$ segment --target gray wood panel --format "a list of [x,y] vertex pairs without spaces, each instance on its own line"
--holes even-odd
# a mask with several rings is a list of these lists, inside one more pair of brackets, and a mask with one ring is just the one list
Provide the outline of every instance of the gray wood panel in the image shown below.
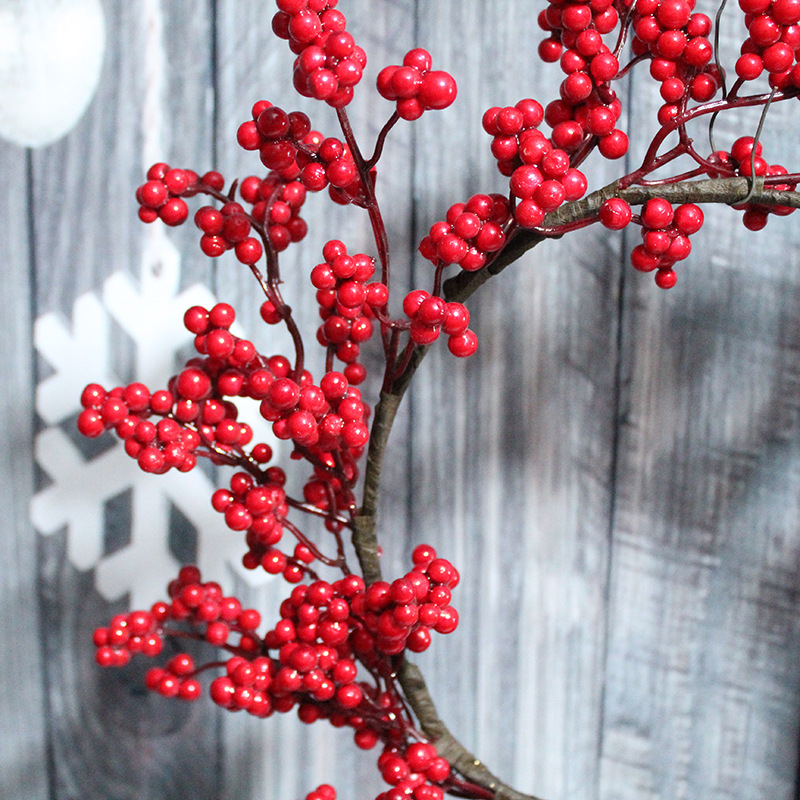
[[[624,236],[594,228],[542,246],[494,280],[468,303],[482,345],[473,360],[458,362],[441,342],[431,351],[398,415],[383,483],[384,570],[390,578],[406,570],[414,544],[431,542],[462,571],[455,598],[462,626],[414,659],[425,671],[442,715],[457,737],[517,787],[552,799],[795,798],[800,708],[798,584],[800,441],[798,431],[797,220],[774,219],[762,235],[744,231],[736,211],[709,213],[675,289],[665,294],[627,264],[638,230]],[[286,350],[287,340],[259,321],[260,294],[250,276],[232,257],[211,262],[199,253],[194,225],[162,234],[136,220],[133,193],[149,160],[202,170],[217,166],[229,179],[263,171],[257,157],[235,147],[235,131],[257,98],[310,112],[315,128],[337,131],[329,108],[297,98],[288,87],[292,55],[269,31],[274,4],[265,0],[141,0],[125,4],[105,2],[109,37],[101,88],[86,116],[64,141],[32,153],[29,185],[24,150],[3,145],[0,160],[6,180],[4,257],[15,302],[2,306],[9,356],[0,367],[6,387],[2,453],[24,453],[23,467],[7,459],[0,503],[13,522],[0,550],[0,637],[14,646],[0,648],[0,717],[21,732],[0,737],[0,794],[14,798],[298,798],[322,780],[336,785],[340,797],[373,797],[384,788],[373,765],[377,754],[356,751],[346,730],[301,725],[293,715],[265,721],[219,712],[206,700],[190,707],[142,691],[142,667],[102,672],[94,666],[90,632],[126,603],[109,603],[95,590],[94,574],[71,567],[65,530],[36,539],[27,518],[32,484],[33,319],[53,310],[68,318],[76,299],[119,270],[138,281],[150,253],[180,253],[181,288],[201,280],[237,309],[243,329],[268,353]],[[393,249],[395,310],[407,288],[429,285],[431,268],[415,252],[416,243],[453,202],[503,187],[479,123],[482,110],[533,95],[545,103],[555,93],[561,74],[536,60],[537,18],[529,3],[341,0],[351,30],[370,56],[362,97],[384,63],[397,63],[414,44],[430,48],[435,67],[453,71],[461,92],[453,108],[396,126],[380,166],[378,187]],[[310,196],[303,214],[312,225],[308,239],[282,256],[286,293],[310,342],[318,322],[307,274],[328,238],[342,238],[352,251],[374,252],[365,214]],[[279,579],[252,586],[231,569],[227,586],[270,615],[287,589]],[[371,142],[391,106],[383,100],[355,100],[351,117],[362,142]],[[649,128],[657,106],[650,86],[636,78],[627,110],[631,130]],[[770,112],[772,151],[796,155],[789,105]],[[110,351],[120,379],[140,377],[131,343],[114,328]],[[720,121],[718,136],[727,144],[755,120]],[[616,175],[618,165],[592,164],[593,187]],[[40,363],[40,380],[54,366]]]
[[[611,555],[610,639],[606,678],[600,795],[607,798],[713,798],[795,797],[800,676],[798,668],[798,465],[797,392],[798,228],[796,218],[774,218],[760,234],[745,230],[739,212],[721,207],[709,209],[688,261],[677,265],[679,284],[667,293],[656,290],[649,276],[627,271],[624,290],[619,443]],[[767,160],[795,164],[798,150],[791,136],[793,108],[784,103],[770,110],[764,142]],[[629,109],[632,130],[653,131],[658,106],[648,77],[636,77]],[[738,136],[756,131],[758,113],[722,116],[716,129],[717,147],[728,148]],[[736,58],[736,43],[723,39],[723,58]],[[643,157],[644,139],[632,151],[632,158]],[[696,141],[706,141],[702,126],[697,126]],[[641,239],[633,230],[628,247]]]
[[[177,165],[186,160],[210,160],[211,143],[208,95],[211,84],[211,6],[194,2],[143,2],[105,4],[108,37],[105,62],[99,90],[87,114],[66,139],[33,154],[32,182],[34,250],[36,258],[36,315],[60,311],[69,321],[73,302],[87,290],[100,294],[105,279],[118,271],[135,281],[158,275],[163,265],[154,227],[146,229],[137,218],[134,190],[143,181],[147,161],[164,160]],[[167,702],[147,692],[141,684],[149,663],[134,664],[122,671],[100,671],[94,663],[91,631],[128,606],[124,597],[112,605],[95,592],[93,571],[79,572],[68,559],[65,531],[41,539],[38,560],[45,666],[43,676],[48,701],[51,748],[50,777],[52,798],[215,797],[219,794],[217,708],[208,704],[185,705]],[[123,381],[133,380],[137,361],[131,338],[117,334],[111,344],[112,371]],[[188,229],[174,236],[175,245],[188,253],[181,267],[185,282],[203,276],[196,266],[206,261],[191,256],[194,233]],[[170,320],[154,319],[151,324],[170,324]],[[130,461],[124,467],[133,471],[138,467]],[[46,371],[63,365],[42,365]]]
[[48,763],[47,710],[42,675],[41,636],[38,611],[36,538],[28,517],[34,479],[32,451],[33,419],[32,403],[34,378],[31,340],[32,318],[29,223],[28,161],[21,149],[3,144],[0,148],[0,169],[10,190],[3,205],[0,257],[4,266],[5,284],[4,298],[0,306],[0,328],[4,333],[3,388],[0,412],[5,423],[0,428],[0,448],[3,479],[0,485],[0,503],[5,519],[4,531],[0,541],[0,642],[0,695],[3,699],[1,717],[7,733],[0,737],[0,775],[9,797],[24,797],[39,800],[48,796]]

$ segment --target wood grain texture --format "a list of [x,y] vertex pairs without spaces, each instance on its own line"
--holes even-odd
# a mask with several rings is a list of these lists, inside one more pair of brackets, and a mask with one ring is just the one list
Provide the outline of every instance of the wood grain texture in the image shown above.
[[0,148],[0,174],[4,174],[9,191],[3,204],[0,262],[4,265],[5,287],[4,302],[0,303],[0,325],[5,337],[6,356],[2,363],[2,378],[0,448],[3,479],[0,483],[0,505],[6,522],[0,541],[0,635],[0,678],[1,718],[6,732],[0,739],[0,795],[42,800],[48,796],[48,762],[47,713],[42,673],[35,536],[28,517],[33,485],[32,434],[33,356],[31,339],[32,319],[29,225],[28,161],[20,148],[2,144]]
[[[473,360],[457,362],[440,341],[428,356],[400,410],[387,461],[380,517],[384,572],[390,578],[407,570],[413,545],[428,541],[460,568],[463,580],[454,595],[462,626],[418,658],[443,717],[455,735],[517,788],[558,800],[791,800],[795,795],[800,726],[800,525],[798,230],[796,218],[773,219],[764,235],[744,231],[737,212],[720,208],[697,236],[676,288],[665,294],[627,265],[638,231],[623,236],[595,228],[544,244],[491,282],[468,303],[482,345]],[[202,171],[217,166],[228,179],[264,172],[256,156],[234,146],[236,130],[258,98],[307,111],[325,134],[338,133],[332,110],[297,97],[288,86],[293,55],[271,34],[272,0],[139,0],[123,4],[105,2],[109,39],[101,88],[88,114],[65,141],[31,155],[31,187],[21,150],[0,147],[0,164],[11,191],[3,201],[5,259],[16,301],[0,310],[11,344],[0,373],[7,387],[3,453],[24,453],[24,467],[5,463],[0,505],[14,520],[0,550],[0,635],[15,646],[0,648],[0,717],[20,731],[0,738],[0,794],[14,798],[292,800],[323,781],[335,784],[341,798],[374,798],[384,788],[374,768],[376,753],[357,751],[347,730],[302,725],[293,713],[266,721],[219,712],[207,700],[190,707],[144,692],[141,667],[104,672],[94,666],[90,631],[126,604],[106,602],[95,590],[93,575],[70,566],[63,531],[35,541],[26,518],[31,486],[32,318],[49,311],[69,316],[75,299],[121,269],[135,280],[159,267],[158,246],[180,252],[182,287],[201,280],[236,307],[243,330],[267,353],[286,351],[287,336],[259,321],[260,293],[250,274],[231,257],[211,262],[199,253],[193,225],[163,234],[136,221],[132,194],[148,162],[161,160]],[[378,189],[392,247],[394,311],[408,287],[430,287],[432,268],[416,253],[416,243],[453,202],[503,187],[479,121],[486,107],[555,96],[561,73],[535,58],[540,32],[530,3],[486,0],[341,0],[349,28],[371,59],[351,115],[359,140],[371,144],[391,105],[368,94],[379,69],[420,44],[460,82],[455,106],[394,128],[378,171]],[[322,364],[313,341],[318,320],[308,275],[327,239],[341,238],[352,252],[375,252],[365,214],[315,195],[304,206],[310,236],[281,257],[285,293],[310,344],[309,368],[318,377]],[[269,625],[286,588],[279,579],[253,584],[231,569],[227,587],[264,611]],[[658,104],[644,78],[624,87],[628,130],[651,130]],[[778,133],[766,146],[795,158],[791,109],[784,104],[769,112]],[[117,334],[111,349],[122,380],[138,377],[130,342]],[[718,124],[721,147],[758,121],[748,117]],[[605,184],[621,167],[589,162],[592,187]]]
[[[137,218],[133,191],[142,181],[145,160],[186,161],[210,156],[211,144],[208,93],[211,82],[209,5],[192,2],[141,2],[105,5],[109,40],[99,91],[87,115],[66,139],[33,155],[33,224],[36,273],[36,314],[57,311],[69,316],[74,300],[85,291],[99,291],[105,279],[114,272],[127,273],[134,281],[162,269],[156,229],[144,230]],[[141,684],[147,664],[134,665],[116,675],[98,670],[93,661],[92,631],[127,606],[124,600],[111,606],[95,592],[92,572],[78,572],[66,556],[66,536],[58,533],[42,540],[38,557],[45,667],[43,675],[48,701],[52,757],[50,778],[53,798],[213,798],[219,794],[217,708],[207,705],[183,706],[149,695]],[[132,341],[122,335],[112,342],[114,369],[122,381],[134,379],[135,361]],[[206,260],[191,255],[192,234],[188,229],[177,233],[176,242],[187,254],[181,273],[186,281],[202,277]],[[169,324],[170,320],[154,319],[151,324]]]
[[[675,290],[666,294],[653,291],[648,276],[626,275],[623,307],[622,390],[613,528],[609,649],[603,725],[601,797],[610,798],[795,798],[800,677],[797,668],[798,622],[797,431],[797,227],[795,219],[772,219],[767,236],[745,231],[735,210],[711,208]],[[796,157],[797,149],[789,139],[791,109],[784,104],[770,111],[764,157]],[[653,130],[657,105],[641,77],[634,85],[629,111],[632,129]],[[736,137],[755,130],[759,115],[752,113],[718,121],[717,147],[729,147]],[[733,42],[723,40],[724,53],[735,55]],[[642,146],[632,149],[632,159],[643,156]],[[705,138],[699,125],[696,140]]]

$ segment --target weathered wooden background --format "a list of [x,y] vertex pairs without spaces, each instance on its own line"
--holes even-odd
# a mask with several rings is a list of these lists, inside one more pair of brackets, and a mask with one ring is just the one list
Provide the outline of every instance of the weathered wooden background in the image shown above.
[[[431,542],[460,567],[463,578],[455,597],[463,625],[418,658],[450,729],[516,788],[557,800],[785,800],[796,798],[800,703],[800,235],[797,218],[774,219],[760,235],[746,231],[734,210],[712,210],[673,291],[663,292],[627,265],[635,237],[593,229],[541,246],[469,302],[481,349],[468,363],[456,362],[440,346],[426,359],[394,433],[382,507],[386,572],[400,575],[416,542]],[[55,372],[84,374],[85,330],[71,360],[51,363],[32,345],[37,318],[77,326],[76,301],[119,272],[144,282],[179,252],[181,289],[201,282],[238,309],[243,326],[269,351],[251,279],[231,259],[212,264],[199,253],[192,225],[164,236],[136,220],[133,190],[154,159],[203,171],[217,165],[229,179],[259,171],[257,159],[235,147],[235,130],[258,98],[298,108],[289,86],[291,54],[269,31],[273,4],[264,0],[105,0],[107,43],[99,90],[86,115],[65,139],[38,150],[0,143],[3,184],[0,250],[3,275],[0,505],[5,522],[0,551],[0,796],[13,800],[242,800],[299,798],[321,781],[336,784],[342,798],[371,798],[382,790],[372,754],[355,750],[346,731],[302,726],[293,716],[262,721],[222,712],[207,701],[188,706],[143,692],[140,668],[102,672],[94,666],[90,632],[128,601],[96,588],[94,564],[75,566],[80,524],[37,533],[30,519],[34,493],[39,493],[39,512],[57,519],[62,509],[40,507],[53,483],[47,429],[68,429],[73,419],[49,421],[36,414],[36,385]],[[426,46],[460,84],[458,103],[393,131],[379,177],[399,285],[428,285],[428,266],[415,253],[415,244],[450,203],[502,187],[478,121],[483,109],[529,96],[552,99],[560,73],[536,60],[538,5],[522,0],[340,0],[357,40],[369,52],[369,80],[415,45]],[[305,207],[312,233],[286,260],[287,294],[314,334],[312,291],[301,272],[318,261],[322,241],[337,235],[356,251],[371,247],[365,215],[312,198]],[[111,551],[129,536],[122,527],[141,510],[128,499],[91,509],[93,472],[80,469],[59,502],[105,520],[105,546]],[[660,101],[645,74],[620,88],[634,145],[627,164],[639,158]],[[766,158],[799,169],[795,102],[771,110]],[[352,107],[355,127],[371,141],[390,107],[363,84]],[[252,589],[229,569],[226,583],[266,609],[276,608],[283,588],[277,580]],[[112,330],[111,362],[120,379],[139,377],[129,338]],[[755,115],[719,120],[719,146],[756,127]],[[330,110],[304,103],[318,127],[334,132]],[[592,166],[594,187],[619,174],[619,164]],[[180,536],[192,527],[178,514],[173,553],[192,551]],[[154,305],[140,310],[154,326],[175,324]],[[129,570],[156,569],[132,559]]]

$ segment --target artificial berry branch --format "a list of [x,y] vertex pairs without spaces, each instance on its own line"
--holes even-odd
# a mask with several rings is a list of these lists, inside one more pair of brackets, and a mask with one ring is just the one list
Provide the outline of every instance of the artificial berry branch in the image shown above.
[[[726,204],[741,212],[744,225],[754,231],[800,206],[799,175],[764,159],[761,135],[771,105],[800,95],[800,0],[738,0],[748,31],[729,91],[718,50],[720,8],[716,26],[687,0],[549,0],[540,15],[542,61],[558,64],[564,75],[557,97],[544,105],[530,97],[487,109],[480,121],[505,184],[501,192],[480,193],[450,206],[419,243],[419,256],[431,264],[430,279],[398,300],[390,267],[391,245],[379,200],[377,168],[396,125],[448,108],[456,98],[456,81],[421,47],[408,51],[400,64],[384,66],[376,76],[377,93],[394,106],[366,159],[347,113],[368,58],[349,32],[337,0],[278,0],[272,28],[294,53],[293,84],[298,93],[333,107],[342,139],[313,129],[309,115],[257,101],[236,133],[239,146],[257,154],[265,172],[226,184],[223,175],[154,164],[136,193],[142,222],[181,226],[190,216],[186,200],[202,194],[219,204],[202,206],[193,215],[203,253],[214,259],[229,251],[253,274],[265,297],[259,311],[264,324],[286,326],[294,356],[263,354],[252,341],[231,334],[236,312],[226,303],[188,309],[183,319],[197,353],[164,388],[153,391],[139,382],[107,389],[92,383],[82,393],[78,430],[89,437],[113,430],[142,470],[155,474],[192,470],[201,456],[236,471],[210,498],[229,529],[244,535],[243,567],[281,576],[291,588],[272,627],[262,633],[262,617],[188,564],[168,586],[168,600],[117,617],[94,634],[100,666],[124,666],[134,655],[159,658],[166,640],[200,640],[228,655],[198,664],[184,652],[147,672],[146,686],[163,696],[194,700],[204,693],[198,675],[215,672],[207,693],[219,707],[260,717],[292,711],[307,725],[322,719],[351,728],[358,748],[381,747],[377,769],[389,787],[377,800],[442,800],[445,793],[484,800],[536,800],[506,785],[456,739],[439,716],[421,673],[407,656],[428,649],[433,633],[448,634],[459,624],[451,593],[460,580],[457,568],[426,544],[416,545],[408,572],[389,581],[382,574],[378,511],[382,470],[399,405],[426,354],[443,335],[452,356],[467,359],[479,346],[464,302],[486,282],[540,243],[598,223],[613,232],[639,225],[642,240],[630,253],[635,270],[654,273],[657,287],[671,289],[704,219],[701,205]],[[321,321],[315,339],[323,351],[324,372],[317,381],[307,367],[308,342],[281,293],[280,253],[306,237],[308,226],[300,214],[308,194],[326,191],[332,202],[366,210],[376,254],[354,253],[339,239],[328,240],[310,276]],[[628,137],[618,126],[623,109],[614,87],[632,69],[646,66],[663,100],[641,165],[593,192],[581,167],[591,156],[617,160],[628,152]],[[288,493],[292,477],[275,463],[274,442],[256,441],[253,427],[240,418],[239,397],[257,401],[260,417],[310,471],[299,495]],[[717,150],[713,131],[719,114],[761,107],[757,131]],[[379,328],[384,370],[374,410],[361,389],[368,374],[360,356]],[[707,120],[710,153],[695,143],[688,127]],[[335,800],[335,789],[322,784],[306,800]],[[682,156],[693,160],[694,168],[668,172]],[[344,542],[348,531],[357,566]]]

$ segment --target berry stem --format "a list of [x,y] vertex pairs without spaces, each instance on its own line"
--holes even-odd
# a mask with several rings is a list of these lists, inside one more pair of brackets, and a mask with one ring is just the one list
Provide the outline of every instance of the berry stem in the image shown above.
[[365,167],[368,171],[373,168],[381,157],[386,138],[389,132],[399,120],[401,118],[396,110],[382,128],[377,138],[374,151],[372,155],[365,163]]
[[[684,125],[694,119],[707,114],[714,114],[729,109],[763,105],[769,102],[777,102],[798,96],[798,90],[774,91],[766,94],[737,97],[732,90],[727,99],[710,102],[685,110],[668,123],[662,126],[653,139],[639,169],[625,176],[618,181],[619,186],[625,188],[635,183],[642,177],[665,163],[658,160],[658,149],[669,134],[677,130],[685,137]],[[682,153],[687,152],[686,138],[681,141],[670,153],[677,149]]]
[[363,158],[357,143],[345,108],[338,108],[337,115],[342,131],[360,175],[363,188],[366,197],[365,206],[368,212],[382,269],[382,282],[388,287],[390,278],[388,237],[375,193],[375,189],[367,162]]

